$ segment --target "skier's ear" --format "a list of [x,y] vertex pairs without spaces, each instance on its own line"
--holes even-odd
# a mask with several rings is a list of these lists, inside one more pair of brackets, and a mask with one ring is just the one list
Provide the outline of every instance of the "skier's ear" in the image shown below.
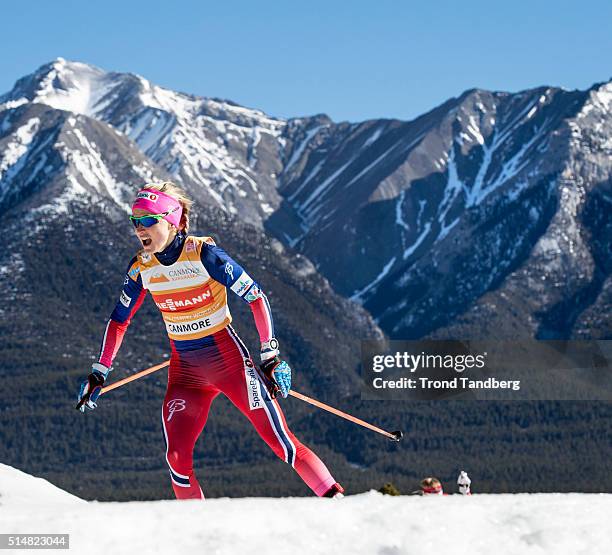
[[181,217],[181,220],[178,227],[178,230],[187,232],[189,227],[189,217],[188,215],[183,213]]

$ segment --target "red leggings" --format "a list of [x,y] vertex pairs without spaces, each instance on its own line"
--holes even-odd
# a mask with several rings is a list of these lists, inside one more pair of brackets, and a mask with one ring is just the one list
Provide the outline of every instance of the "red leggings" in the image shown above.
[[324,495],[336,482],[322,461],[307,447],[300,442],[289,429],[283,413],[277,401],[270,398],[265,388],[257,378],[248,351],[232,327],[228,327],[218,332],[200,340],[172,342],[172,355],[169,369],[168,386],[162,409],[162,422],[167,449],[166,458],[170,471],[172,486],[178,499],[203,499],[204,495],[193,471],[193,448],[206,423],[212,401],[219,393],[223,393],[248,418],[262,438],[279,458],[292,465],[303,480],[318,496]]

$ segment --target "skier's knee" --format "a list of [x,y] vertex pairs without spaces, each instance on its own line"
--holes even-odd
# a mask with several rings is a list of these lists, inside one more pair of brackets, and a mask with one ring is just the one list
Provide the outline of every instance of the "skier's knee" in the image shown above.
[[166,456],[167,463],[171,470],[177,474],[188,475],[192,472],[192,456],[178,450],[173,450],[169,449]]

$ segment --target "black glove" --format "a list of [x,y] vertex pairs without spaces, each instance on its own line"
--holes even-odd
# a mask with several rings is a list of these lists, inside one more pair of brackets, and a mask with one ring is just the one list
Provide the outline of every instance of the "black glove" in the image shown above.
[[279,391],[284,399],[288,396],[291,385],[291,369],[288,364],[277,356],[262,363],[259,367],[259,374],[271,397],[275,399]]
[[97,407],[96,401],[100,394],[103,385],[107,376],[111,369],[107,368],[99,363],[95,363],[92,367],[92,371],[81,384],[78,396],[77,410],[84,412],[86,405],[91,411]]

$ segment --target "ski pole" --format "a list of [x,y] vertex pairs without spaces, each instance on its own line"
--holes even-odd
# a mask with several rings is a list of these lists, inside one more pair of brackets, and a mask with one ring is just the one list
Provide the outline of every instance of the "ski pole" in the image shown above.
[[[154,372],[160,369],[169,365],[171,361],[167,361],[160,364],[156,365],[132,375],[117,381],[101,389],[100,394],[101,395],[128,383],[135,380]],[[90,396],[91,392],[89,392],[81,398],[76,407],[76,409],[80,409],[83,404],[88,401]]]
[[[302,394],[294,390],[290,390],[289,395],[357,424],[366,428],[372,430],[385,436],[394,441],[400,441],[404,433],[400,431],[389,432],[333,407]],[[170,361],[164,362],[117,381],[101,389],[100,395],[110,391],[137,379],[154,372],[169,365]]]
[[157,365],[156,365],[132,375],[117,381],[101,389],[100,395],[110,391],[137,379],[154,372],[169,365],[171,361],[166,361],[162,363]]
[[404,434],[400,431],[389,432],[378,427],[328,405],[292,390],[289,390],[289,395],[327,411],[340,417],[371,430],[372,430],[385,436],[394,441],[400,441]]

